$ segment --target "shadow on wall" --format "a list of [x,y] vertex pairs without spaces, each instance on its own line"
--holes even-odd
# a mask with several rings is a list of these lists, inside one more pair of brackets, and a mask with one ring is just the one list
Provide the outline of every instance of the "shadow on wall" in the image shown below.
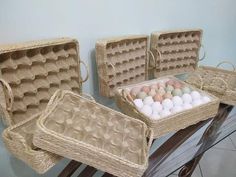
[[98,77],[97,67],[96,60],[96,53],[95,49],[93,49],[90,54],[91,64],[91,68],[92,68],[90,72],[90,74],[93,84],[92,82],[93,88],[93,95],[98,95],[99,93]]

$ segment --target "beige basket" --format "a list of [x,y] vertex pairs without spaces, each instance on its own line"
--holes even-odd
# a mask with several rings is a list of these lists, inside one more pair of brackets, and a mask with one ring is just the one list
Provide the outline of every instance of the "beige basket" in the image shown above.
[[[140,121],[127,116],[101,105],[84,98],[69,91],[57,91],[51,99],[46,109],[37,122],[37,129],[32,142],[37,146],[52,152],[68,158],[73,159],[120,177],[132,177],[141,176],[147,167],[148,159],[148,151],[152,142],[152,131],[149,131],[144,123]],[[146,137],[149,137],[149,142],[147,142]]]
[[[151,34],[151,39],[150,48],[151,52],[150,67],[151,74],[156,78],[161,76],[181,74],[184,73],[192,72],[196,69],[199,59],[199,52],[201,45],[202,30],[198,29],[194,29],[192,30],[185,30],[171,31],[155,32]],[[203,59],[205,57],[204,53]]]
[[[125,114],[141,120],[145,122],[146,123],[148,127],[152,129],[154,133],[154,138],[157,138],[168,133],[182,129],[183,129],[189,126],[197,123],[200,121],[207,119],[216,115],[218,110],[219,104],[219,100],[214,96],[210,94],[207,94],[201,90],[196,88],[181,81],[174,77],[169,76],[167,77],[163,77],[156,79],[148,81],[143,82],[138,84],[135,84],[118,88],[116,92],[115,100],[117,105],[121,110]],[[200,105],[201,106],[194,107],[191,109],[182,111],[178,113],[156,120],[151,119],[139,111],[135,106],[128,96],[125,90],[131,88],[139,86],[148,85],[152,83],[156,83],[158,81],[163,79],[168,79],[177,80],[183,84],[184,84],[189,87],[200,92],[201,93],[211,97],[211,101],[208,103]]]
[[59,156],[35,147],[32,143],[32,138],[35,126],[35,124],[40,112],[45,108],[48,101],[53,94],[58,88],[72,90],[77,93],[81,93],[82,84],[87,78],[83,80],[81,78],[79,64],[80,60],[78,54],[78,43],[75,39],[63,38],[61,39],[38,41],[16,45],[6,46],[1,46],[0,49],[0,84],[0,102],[4,120],[7,125],[13,125],[3,131],[3,139],[6,146],[10,152],[30,166],[39,173],[44,173],[56,163],[60,158]]
[[121,86],[140,82],[146,80],[147,76],[147,56],[148,36],[144,35],[135,35],[133,36],[127,36],[123,37],[106,39],[98,41],[96,44],[96,60],[99,79],[99,89],[102,96],[110,97],[114,96],[114,92],[117,87]]
[[[217,97],[220,98],[221,102],[232,105],[236,105],[236,77],[235,66],[229,62],[224,61],[224,62],[219,63],[215,69],[215,67],[205,66],[201,66],[192,74],[187,78],[186,82],[194,85],[199,88],[202,87],[202,89],[206,91],[211,93]],[[233,71],[231,71],[223,69],[217,68],[224,63],[228,63],[233,66]],[[202,84],[204,85],[200,85],[201,82],[199,82],[199,75],[202,80]]]

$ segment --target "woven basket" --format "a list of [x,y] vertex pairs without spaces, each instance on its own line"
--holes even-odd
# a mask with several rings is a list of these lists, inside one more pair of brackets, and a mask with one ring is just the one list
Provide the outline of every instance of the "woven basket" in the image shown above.
[[[115,98],[117,106],[121,109],[122,112],[137,119],[141,120],[147,124],[147,126],[153,130],[154,138],[158,138],[168,133],[182,129],[183,129],[191,125],[198,123],[198,122],[209,118],[215,116],[218,110],[219,104],[219,100],[214,96],[210,94],[207,94],[201,90],[196,88],[191,85],[185,83],[172,76],[167,76],[169,77],[163,77],[156,79],[148,81],[147,81],[137,84],[121,87],[116,90],[116,94]],[[200,105],[201,106],[194,107],[191,109],[182,111],[178,113],[156,120],[150,119],[150,118],[146,116],[137,109],[133,103],[125,93],[124,90],[128,89],[126,88],[131,88],[139,86],[148,85],[163,79],[168,79],[177,80],[183,84],[193,89],[198,91],[203,94],[207,95],[211,97],[211,101],[208,103]]]
[[117,87],[130,84],[141,82],[147,79],[147,56],[148,36],[144,35],[136,35],[132,36],[128,36],[115,38],[111,38],[97,41],[96,46],[96,60],[99,79],[99,91],[102,96],[110,97],[114,96],[114,92]]
[[[199,59],[199,53],[200,47],[204,47],[201,44],[202,30],[198,29],[193,29],[191,30],[182,30],[172,31],[154,32],[151,34],[150,51],[150,74],[156,78],[163,76],[180,74],[192,72],[196,69]],[[202,60],[205,56],[205,52],[203,56],[200,60]]]
[[[235,66],[229,62],[224,61],[218,64],[217,67],[204,66],[200,66],[193,74],[190,74],[186,81],[188,83],[195,85],[196,87],[201,88],[206,91],[213,94],[214,95],[219,98],[220,98],[221,102],[226,103],[224,104],[236,105],[236,77]],[[227,63],[233,66],[233,71],[231,71],[219,68],[218,67],[225,63]],[[199,75],[203,81],[201,86],[199,81]]]
[[4,46],[0,46],[0,97],[0,101],[2,116],[6,125],[12,125],[3,132],[3,139],[6,146],[10,152],[33,168],[35,170],[40,173],[44,173],[56,163],[60,158],[59,156],[35,147],[32,144],[32,137],[34,130],[35,124],[40,112],[45,108],[50,98],[58,88],[70,90],[74,91],[76,93],[81,93],[82,83],[87,80],[88,76],[83,80],[81,78],[79,63],[80,62],[84,63],[79,59],[78,43],[76,40],[67,38],[61,38],[61,39],[38,41],[16,45]]
[[[33,141],[35,145],[49,151],[71,159],[73,159],[120,177],[132,177],[141,176],[147,167],[148,159],[148,151],[152,142],[152,131],[148,130],[145,124],[142,122],[127,116],[101,105],[84,98],[69,91],[57,91],[51,99],[46,109],[37,122],[37,129]],[[148,143],[146,137],[150,138]]]

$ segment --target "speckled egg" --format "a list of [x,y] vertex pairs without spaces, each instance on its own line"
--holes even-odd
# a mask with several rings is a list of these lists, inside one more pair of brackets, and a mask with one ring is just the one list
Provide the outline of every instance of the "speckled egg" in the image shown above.
[[171,109],[173,106],[173,102],[169,99],[164,99],[162,102],[163,108],[166,109]]
[[149,116],[152,114],[152,110],[151,106],[147,105],[145,105],[141,108],[140,112],[141,111],[144,115]]
[[159,112],[162,111],[163,107],[161,103],[159,102],[154,102],[152,105],[152,110],[155,111]]
[[191,103],[192,102],[192,98],[190,94],[186,93],[184,94],[183,94],[182,98],[184,103]]
[[177,106],[181,106],[183,103],[183,101],[181,97],[179,96],[174,96],[172,99],[174,105]]
[[147,93],[142,91],[137,94],[137,98],[142,99],[142,100],[147,97]]
[[173,90],[172,93],[173,96],[182,96],[182,93],[181,89],[177,88]]
[[143,100],[144,105],[149,105],[153,104],[154,101],[153,100],[152,96],[146,96],[148,97],[144,98],[144,102]]
[[192,90],[188,87],[186,86],[182,88],[182,90],[183,94],[188,93],[188,95],[191,91]]
[[150,87],[148,86],[144,86],[141,88],[141,92],[142,91],[146,93],[150,92]]
[[152,88],[148,94],[148,95],[153,97],[157,94],[156,93],[155,89]]
[[162,102],[163,98],[162,95],[158,94],[157,94],[153,97],[154,101],[161,102]]
[[138,109],[141,109],[144,105],[142,99],[136,99],[133,101],[135,105]]
[[201,98],[201,96],[199,92],[197,91],[193,91],[191,92],[191,96],[193,100],[193,101]]

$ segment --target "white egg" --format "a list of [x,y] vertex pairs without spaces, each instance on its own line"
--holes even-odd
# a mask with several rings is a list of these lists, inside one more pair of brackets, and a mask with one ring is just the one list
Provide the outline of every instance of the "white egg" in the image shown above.
[[152,105],[152,110],[155,111],[159,112],[162,111],[163,107],[161,103],[159,102],[154,102]]
[[172,114],[173,113],[177,113],[182,111],[183,110],[182,106],[177,105],[175,106],[171,109]]
[[202,103],[201,99],[197,99],[192,102],[192,106],[198,106],[202,104],[203,102]]
[[143,106],[144,105],[142,99],[136,99],[133,101],[135,105],[138,109],[141,109]]
[[205,96],[203,96],[201,100],[202,100],[203,103],[207,103],[211,101],[211,99],[209,97]]
[[141,111],[144,115],[149,116],[152,114],[152,110],[151,106],[147,105],[145,105],[141,108],[140,112]]
[[174,105],[177,106],[181,106],[183,103],[183,101],[181,97],[179,96],[174,96],[172,99]]
[[192,107],[193,106],[189,103],[184,103],[182,107],[183,107],[184,110],[191,109]]
[[192,102],[192,98],[190,94],[186,93],[182,96],[182,98],[184,103],[191,103]]
[[192,99],[195,100],[200,99],[201,96],[199,92],[197,91],[192,91],[191,94]]
[[143,102],[145,105],[149,105],[153,104],[154,101],[153,100],[152,96],[149,96],[145,98]]
[[171,109],[173,106],[173,102],[169,99],[164,99],[162,102],[162,104],[165,110],[166,109]]
[[164,110],[160,112],[160,116],[163,117],[167,117],[167,116],[171,115],[171,113],[168,109],[164,109]]
[[154,111],[150,117],[152,119],[156,120],[161,118],[158,112]]

